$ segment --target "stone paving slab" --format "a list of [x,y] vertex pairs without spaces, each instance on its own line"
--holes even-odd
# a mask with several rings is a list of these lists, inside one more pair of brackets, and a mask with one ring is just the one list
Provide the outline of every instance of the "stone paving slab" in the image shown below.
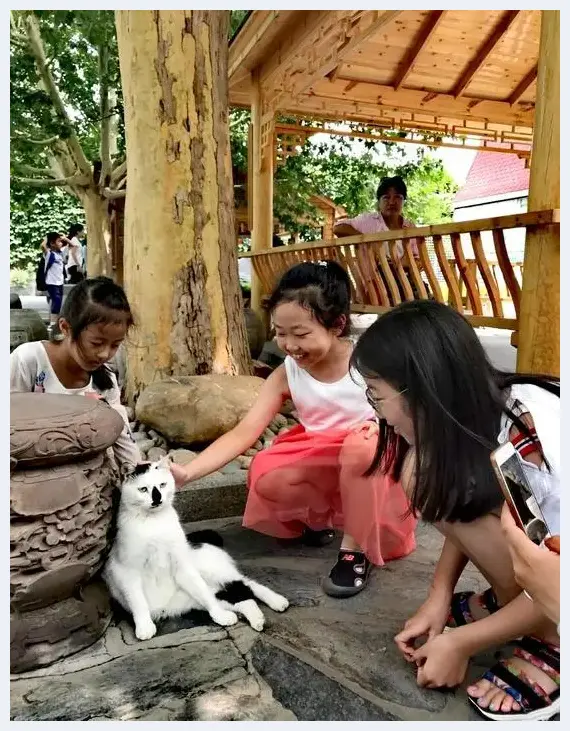
[[[417,531],[418,548],[411,556],[374,571],[367,590],[351,599],[337,600],[323,594],[320,583],[336,559],[338,543],[322,548],[309,548],[294,542],[278,541],[242,528],[238,518],[185,525],[188,531],[211,526],[222,532],[226,546],[246,573],[289,597],[292,606],[283,614],[275,614],[265,607],[266,628],[260,635],[243,623],[227,629],[213,625],[206,614],[197,612],[159,624],[157,636],[144,643],[135,638],[130,621],[119,612],[105,636],[88,649],[44,669],[11,677],[11,719],[16,720],[424,720],[446,721],[481,720],[461,690],[454,693],[418,689],[413,671],[396,652],[392,637],[424,599],[442,541],[434,529],[420,524]],[[462,588],[483,589],[483,580],[476,571],[468,571],[461,581]],[[468,680],[478,676],[493,660],[492,652],[472,666]]]

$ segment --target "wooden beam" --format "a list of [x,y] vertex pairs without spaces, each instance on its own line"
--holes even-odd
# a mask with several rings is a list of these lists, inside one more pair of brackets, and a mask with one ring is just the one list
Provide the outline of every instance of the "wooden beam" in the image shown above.
[[[251,185],[252,200],[248,203],[251,208],[252,227],[251,232],[251,251],[255,252],[271,247],[273,228],[273,121],[265,119],[263,115],[263,98],[259,76],[255,73],[251,76],[255,91],[252,107],[252,132],[251,137],[252,155],[251,174],[252,178]],[[264,311],[261,305],[262,289],[262,284],[256,273],[252,270],[251,291],[251,308],[259,314],[265,323]]]
[[442,10],[434,10],[429,13],[421,27],[412,46],[406,53],[392,83],[395,90],[398,90],[404,83],[411,72],[416,61],[419,55],[428,43],[438,26],[445,12]]
[[536,80],[538,72],[538,64],[536,64],[525,76],[513,92],[506,101],[511,105],[517,103],[530,86]]
[[346,56],[353,52],[363,43],[383,27],[393,20],[404,11],[373,10],[371,11],[359,11],[359,15],[347,24],[346,37],[343,37],[345,32],[335,29],[337,38],[322,38],[320,45],[325,51],[325,55],[317,56],[320,60],[301,81],[294,88],[294,95],[305,93],[312,86],[314,82],[326,76],[341,63]]
[[[349,114],[360,111],[372,123],[377,122],[384,114],[383,110],[392,110],[396,116],[404,112],[450,117],[457,119],[471,119],[483,122],[490,120],[494,123],[533,127],[533,109],[526,109],[521,103],[513,106],[502,100],[482,99],[475,108],[470,109],[469,104],[473,102],[473,98],[463,97],[457,98],[449,94],[440,93],[426,104],[426,91],[401,88],[398,92],[392,86],[376,84],[342,74],[334,83],[326,79],[314,85],[310,94],[306,94],[293,98],[288,96],[283,99],[279,108],[281,112],[305,109],[307,118],[321,106],[322,110]],[[345,87],[349,81],[359,81],[358,86],[346,92]]]
[[[228,79],[232,77],[240,65],[270,26],[279,16],[282,11],[276,10],[267,11],[267,15],[256,30],[240,50],[233,53],[230,49],[229,56]],[[252,16],[250,16],[248,22],[256,19]],[[246,31],[245,27],[242,31]]]
[[461,96],[473,79],[478,70],[482,67],[484,63],[508,30],[518,15],[520,11],[516,10],[507,10],[503,14],[499,21],[487,39],[467,66],[461,76],[452,93],[456,98]]
[[[560,228],[555,226],[527,229],[523,276],[517,364],[517,371],[560,376]],[[537,86],[537,97],[528,204],[529,212],[544,206],[559,206],[560,202],[560,10],[543,10],[542,15]]]

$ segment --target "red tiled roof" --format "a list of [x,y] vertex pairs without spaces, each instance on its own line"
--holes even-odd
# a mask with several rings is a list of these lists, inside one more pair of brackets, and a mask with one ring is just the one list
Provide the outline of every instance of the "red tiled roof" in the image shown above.
[[478,152],[473,162],[464,185],[455,196],[454,203],[493,196],[519,191],[528,191],[530,169],[525,169],[524,160],[513,154],[502,154],[494,152]]

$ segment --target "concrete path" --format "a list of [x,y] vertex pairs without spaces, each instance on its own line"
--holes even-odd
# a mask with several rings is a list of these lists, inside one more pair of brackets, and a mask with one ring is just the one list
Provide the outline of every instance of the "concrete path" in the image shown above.
[[[260,634],[241,622],[228,630],[212,624],[207,616],[199,613],[162,623],[156,637],[146,642],[136,641],[129,621],[119,614],[105,636],[88,649],[44,669],[11,677],[11,720],[383,720],[423,720],[444,721],[481,720],[461,692],[422,691],[416,684],[413,669],[399,657],[392,637],[424,599],[441,543],[438,533],[423,524],[418,529],[418,548],[410,557],[374,571],[367,591],[351,599],[337,600],[324,595],[319,584],[336,558],[337,545],[316,549],[280,542],[241,528],[239,517],[186,525],[188,530],[215,526],[224,536],[226,548],[236,557],[245,572],[287,596],[292,604],[284,614],[275,614],[265,607],[266,627]],[[461,587],[483,588],[481,577],[472,570],[462,581]],[[494,661],[491,654],[472,668],[470,679]]]

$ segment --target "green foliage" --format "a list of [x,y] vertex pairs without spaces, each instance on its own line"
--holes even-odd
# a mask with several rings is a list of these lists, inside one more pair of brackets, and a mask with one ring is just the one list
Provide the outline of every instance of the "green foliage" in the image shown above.
[[40,245],[48,231],[58,231],[66,234],[71,223],[81,223],[85,225],[83,208],[76,199],[58,188],[34,191],[17,189],[11,190],[10,201],[11,212],[10,221],[10,267],[24,272],[35,265],[40,251]]
[[241,25],[251,11],[249,10],[230,10],[230,20],[229,35],[230,41],[233,39]]
[[[122,104],[119,66],[113,10],[44,10],[34,11],[39,23],[40,33],[48,63],[64,104],[72,120],[73,131],[65,119],[57,114],[47,93],[39,83],[35,62],[26,42],[13,39],[10,45],[10,103],[11,167],[16,172],[20,164],[49,168],[49,146],[31,143],[30,140],[45,140],[56,136],[65,141],[74,130],[88,159],[93,162],[98,157],[101,131],[100,86],[104,82],[116,95],[116,102],[109,112],[122,120]],[[117,140],[119,152],[124,151],[124,131],[120,120]],[[109,61],[103,67],[100,62],[102,52]]]

